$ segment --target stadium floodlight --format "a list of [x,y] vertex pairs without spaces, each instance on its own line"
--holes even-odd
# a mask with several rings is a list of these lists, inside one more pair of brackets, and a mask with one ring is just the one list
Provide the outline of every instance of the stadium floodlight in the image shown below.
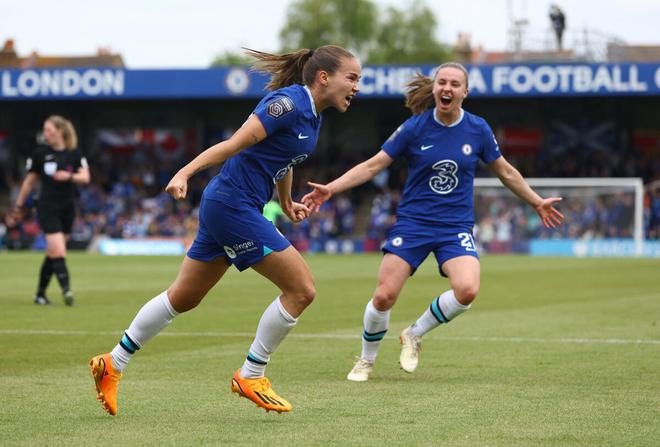
[[[567,219],[560,229],[552,231],[545,231],[532,209],[521,202],[496,178],[475,178],[475,231],[488,239],[497,237],[494,221],[503,222],[510,236],[520,236],[526,241],[512,240],[509,246],[518,243],[519,247],[532,240],[558,240],[562,239],[578,241],[613,241],[610,247],[614,244],[632,246],[632,250],[620,250],[621,255],[641,256],[644,252],[643,205],[644,184],[640,178],[526,178],[527,183],[543,197],[560,196],[565,199],[558,206]],[[516,218],[520,218],[517,222],[529,223],[524,231],[513,231],[511,223],[516,222]],[[612,251],[607,255],[618,255],[617,249],[603,249]],[[500,246],[496,244],[499,249],[507,251]]]

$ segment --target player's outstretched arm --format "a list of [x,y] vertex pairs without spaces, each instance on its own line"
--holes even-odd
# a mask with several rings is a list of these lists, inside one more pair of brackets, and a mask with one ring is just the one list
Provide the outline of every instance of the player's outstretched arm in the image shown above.
[[547,228],[554,228],[563,222],[564,216],[552,206],[563,199],[559,197],[542,198],[528,185],[518,170],[505,160],[504,157],[500,157],[489,164],[489,168],[495,173],[503,184],[515,194],[534,208],[544,224]]
[[216,166],[245,149],[265,139],[267,135],[264,127],[260,120],[256,115],[252,114],[244,124],[228,139],[208,148],[177,172],[168,184],[165,190],[177,200],[181,200],[185,199],[187,192],[187,185],[188,179],[198,172],[213,166]]
[[314,189],[302,198],[302,203],[309,207],[310,211],[317,211],[324,202],[330,199],[332,195],[337,194],[362,184],[368,181],[392,163],[393,159],[382,150],[369,159],[355,166],[338,178],[326,185],[310,182],[307,184]]

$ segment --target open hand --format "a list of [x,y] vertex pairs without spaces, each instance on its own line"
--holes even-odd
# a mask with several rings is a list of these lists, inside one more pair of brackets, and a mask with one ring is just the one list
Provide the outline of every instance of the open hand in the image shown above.
[[562,198],[558,197],[549,198],[543,199],[541,203],[537,206],[535,208],[536,211],[546,228],[554,228],[562,223],[564,219],[564,216],[558,210],[554,208],[554,204],[562,200]]
[[314,188],[312,191],[305,195],[302,199],[302,203],[306,205],[309,208],[310,212],[317,212],[322,204],[328,200],[329,200],[332,195],[332,193],[327,185],[319,184],[311,182],[308,182],[308,185]]

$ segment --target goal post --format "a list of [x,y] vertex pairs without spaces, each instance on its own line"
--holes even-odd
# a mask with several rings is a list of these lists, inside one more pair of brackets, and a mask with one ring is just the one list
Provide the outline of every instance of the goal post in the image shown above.
[[[535,229],[528,228],[527,241],[511,240],[512,247],[525,247],[527,243],[531,254],[539,247],[544,247],[548,254],[559,254],[583,256],[595,255],[624,256],[642,256],[644,252],[644,186],[641,178],[526,178],[527,183],[543,197],[558,196],[565,198],[558,206],[566,218],[565,227],[552,232],[544,231],[539,221]],[[475,230],[478,241],[482,235],[488,241],[492,237],[497,250],[506,251],[498,241],[493,222],[498,219],[502,226],[512,225],[506,219],[530,220],[534,222],[535,212],[504,186],[498,178],[475,178]],[[558,249],[557,253],[552,253],[552,245]],[[506,238],[506,231],[502,231],[501,238]],[[614,220],[609,223],[601,222],[608,219]],[[529,208],[523,211],[522,207]]]

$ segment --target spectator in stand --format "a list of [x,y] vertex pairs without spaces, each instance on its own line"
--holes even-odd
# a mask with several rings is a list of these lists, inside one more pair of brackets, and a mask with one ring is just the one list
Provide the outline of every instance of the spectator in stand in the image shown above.
[[336,213],[335,215],[337,232],[339,236],[350,235],[353,231],[355,223],[355,212],[353,204],[346,195],[341,195],[337,198],[336,205]]
[[4,243],[7,248],[11,250],[20,250],[29,248],[33,242],[33,238],[24,231],[22,222],[20,220],[16,219],[14,214],[11,213],[5,216],[4,223],[5,232]]
[[654,186],[650,188],[649,195],[649,214],[650,214],[648,230],[648,237],[651,239],[660,239],[660,181],[656,181]]

